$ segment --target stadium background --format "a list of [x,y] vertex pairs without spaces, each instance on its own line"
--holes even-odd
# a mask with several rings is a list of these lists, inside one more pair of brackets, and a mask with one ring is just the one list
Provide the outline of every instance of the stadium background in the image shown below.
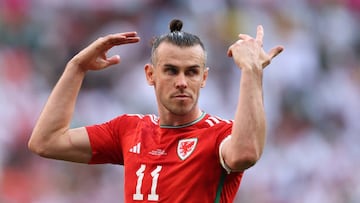
[[239,70],[235,68],[232,60],[226,56],[227,47],[237,39],[238,32],[255,35],[256,25],[263,24],[265,31],[264,46],[266,50],[278,44],[284,45],[286,49],[265,71],[264,81],[265,97],[268,125],[268,138],[263,156],[256,166],[247,171],[237,196],[236,203],[354,203],[360,201],[360,124],[360,24],[360,0],[263,0],[259,1],[243,0],[170,0],[74,0],[70,1],[54,0],[0,0],[0,203],[59,203],[78,202],[108,203],[123,202],[122,167],[108,165],[90,166],[43,159],[32,154],[25,147],[33,126],[51,90],[69,59],[90,42],[100,36],[111,33],[136,30],[142,38],[141,43],[113,49],[110,54],[121,54],[122,64],[107,70],[89,74],[80,93],[72,126],[87,125],[108,120],[122,113],[157,113],[152,88],[147,86],[143,72],[143,66],[149,59],[151,37],[168,31],[168,23],[174,16],[184,20],[184,30],[197,34],[202,38],[208,51],[210,71],[210,79],[202,94],[200,103],[204,110],[212,114],[217,114],[224,118],[232,118],[238,93]]

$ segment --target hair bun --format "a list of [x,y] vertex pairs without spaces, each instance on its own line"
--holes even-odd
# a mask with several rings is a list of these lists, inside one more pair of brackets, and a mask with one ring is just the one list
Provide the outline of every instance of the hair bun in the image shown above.
[[173,19],[170,23],[170,31],[173,32],[179,31],[180,32],[182,28],[183,24],[183,22],[181,20],[177,19]]

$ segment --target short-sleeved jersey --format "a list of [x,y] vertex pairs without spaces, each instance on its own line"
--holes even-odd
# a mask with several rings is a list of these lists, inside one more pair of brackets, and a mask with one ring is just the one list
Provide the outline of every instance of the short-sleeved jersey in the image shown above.
[[135,202],[163,202],[180,203],[189,202],[193,203],[232,202],[240,185],[243,172],[227,173],[220,163],[219,149],[221,142],[231,133],[232,121],[222,119],[203,113],[202,117],[191,123],[180,126],[160,126],[157,116],[151,115],[123,115],[103,124],[86,127],[92,148],[92,158],[89,164],[110,163],[124,165],[125,179],[125,199],[126,203]]

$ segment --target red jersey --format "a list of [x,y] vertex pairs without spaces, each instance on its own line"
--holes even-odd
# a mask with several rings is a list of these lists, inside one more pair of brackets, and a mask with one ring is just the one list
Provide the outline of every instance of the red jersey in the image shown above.
[[125,199],[127,203],[150,202],[193,203],[232,202],[240,185],[243,172],[228,173],[220,163],[219,148],[222,141],[231,134],[232,121],[220,119],[204,113],[201,117],[195,121],[181,126],[160,126],[157,117],[153,115],[123,115],[103,124],[87,127],[92,150],[92,158],[89,164],[110,163],[124,165],[125,177]]

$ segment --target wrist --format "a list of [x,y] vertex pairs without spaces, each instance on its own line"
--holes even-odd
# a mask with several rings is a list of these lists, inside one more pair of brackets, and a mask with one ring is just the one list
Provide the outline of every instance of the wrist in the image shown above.
[[242,73],[248,74],[252,74],[262,76],[263,72],[263,69],[261,65],[257,63],[255,63],[248,65],[244,65],[240,66],[241,68]]
[[77,77],[84,78],[87,71],[88,70],[86,70],[82,68],[81,67],[78,63],[74,63],[72,60],[68,62],[65,68],[64,73],[64,74],[68,74],[73,75],[70,77],[74,78]]

